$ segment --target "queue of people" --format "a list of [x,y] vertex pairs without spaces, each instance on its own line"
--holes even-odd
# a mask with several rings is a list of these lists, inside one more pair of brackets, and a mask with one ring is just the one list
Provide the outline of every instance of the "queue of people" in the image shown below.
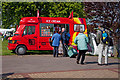
[[[53,54],[54,58],[55,56],[58,57],[58,53],[61,52],[59,53],[63,53],[63,57],[68,57],[68,49],[69,39],[67,38],[66,37],[67,32],[66,31],[64,27],[63,29],[62,27],[61,32],[60,34],[59,30],[56,29],[54,35],[52,37],[52,46],[54,47]],[[104,30],[106,29],[99,26],[98,27],[99,29],[97,33],[96,40],[97,38],[97,43],[98,47],[97,47],[99,50],[100,51],[96,53],[98,53],[98,65],[102,65],[102,56],[104,53],[105,57],[105,65],[108,65],[108,53],[107,55],[108,47],[109,39],[109,35],[107,31],[108,30]],[[79,51],[77,58],[76,63],[79,64],[80,58],[81,58],[81,64],[84,64],[85,57],[85,53],[88,51],[88,47],[89,43],[88,38],[83,32],[84,32],[82,28],[79,28],[79,32],[80,32],[76,37],[74,41],[75,44],[77,44],[77,48]],[[69,36],[70,38],[70,33]],[[62,51],[57,51],[60,50]],[[81,57],[82,56],[82,59]]]
[[[54,35],[52,36],[52,45],[54,47],[54,50],[53,50],[53,56],[55,57],[55,53],[57,56],[58,57],[58,52],[62,53],[63,52],[63,57],[67,57],[68,55],[67,55],[67,48],[68,48],[69,40],[66,39],[66,34],[68,33],[66,31],[65,28],[62,28],[62,32],[60,33],[59,30],[55,30],[55,32]],[[60,49],[62,48],[62,50],[61,51],[58,51],[58,50],[60,48]],[[61,46],[59,47],[59,45]],[[60,42],[60,41],[62,41]],[[62,50],[64,50],[62,51]],[[61,35],[60,35],[61,34]],[[61,44],[60,43],[61,43]]]

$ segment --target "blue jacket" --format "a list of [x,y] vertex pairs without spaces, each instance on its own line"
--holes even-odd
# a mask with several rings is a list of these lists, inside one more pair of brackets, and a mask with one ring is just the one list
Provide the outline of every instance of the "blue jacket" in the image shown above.
[[83,33],[79,33],[76,37],[74,41],[75,45],[76,43],[78,47],[78,50],[88,50],[87,45],[88,41],[88,37],[84,34]]
[[53,40],[52,45],[53,46],[59,46],[61,38],[61,35],[57,33],[55,33],[52,37],[52,42]]

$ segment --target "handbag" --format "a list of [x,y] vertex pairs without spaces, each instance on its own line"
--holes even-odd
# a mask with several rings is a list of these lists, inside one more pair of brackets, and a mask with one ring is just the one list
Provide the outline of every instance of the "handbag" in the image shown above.
[[69,47],[68,50],[68,55],[70,58],[75,57],[79,54],[78,53],[77,50],[72,47]]
[[92,52],[92,49],[90,45],[88,44],[87,43],[88,52]]

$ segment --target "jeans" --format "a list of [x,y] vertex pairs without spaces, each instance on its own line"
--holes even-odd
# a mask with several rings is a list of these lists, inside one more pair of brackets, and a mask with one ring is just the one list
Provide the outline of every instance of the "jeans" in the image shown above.
[[54,46],[53,55],[55,58],[55,54],[58,58],[58,46]]
[[85,58],[85,54],[87,50],[79,50],[79,53],[77,57],[77,61],[79,61],[81,57],[82,54],[81,64],[82,63],[84,63]]

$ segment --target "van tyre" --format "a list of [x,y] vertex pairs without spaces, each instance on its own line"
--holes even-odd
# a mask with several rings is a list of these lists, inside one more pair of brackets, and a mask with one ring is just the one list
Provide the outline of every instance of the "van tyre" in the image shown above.
[[18,55],[22,55],[26,53],[26,47],[24,45],[20,45],[16,47],[18,48],[15,49],[15,53]]

